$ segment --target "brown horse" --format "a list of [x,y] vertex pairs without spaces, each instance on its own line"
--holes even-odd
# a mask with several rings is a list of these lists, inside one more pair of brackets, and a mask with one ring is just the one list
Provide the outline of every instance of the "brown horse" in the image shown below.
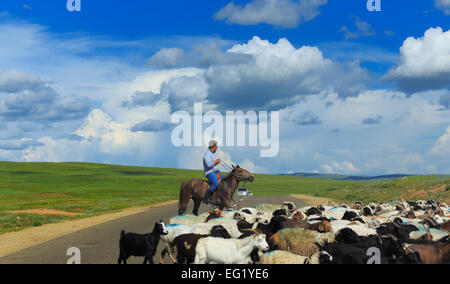
[[[226,176],[222,180],[212,198],[213,204],[218,206],[222,210],[225,208],[231,208],[231,204],[232,198],[240,182],[245,181],[253,182],[255,178],[251,173],[238,166],[233,166],[233,170]],[[194,178],[183,183],[180,188],[179,207],[178,215],[181,215],[185,213],[187,205],[192,198],[194,205],[193,214],[197,216],[199,208],[209,186],[208,182],[200,179]]]

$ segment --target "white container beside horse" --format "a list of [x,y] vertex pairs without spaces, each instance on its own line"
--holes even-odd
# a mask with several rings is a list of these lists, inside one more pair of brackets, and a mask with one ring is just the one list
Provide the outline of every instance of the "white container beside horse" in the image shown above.
[[249,196],[251,196],[254,194],[251,192],[246,188],[241,188],[237,190],[237,195],[239,199],[239,200],[237,204],[234,204],[234,207],[236,207],[240,208],[240,202],[242,201]]

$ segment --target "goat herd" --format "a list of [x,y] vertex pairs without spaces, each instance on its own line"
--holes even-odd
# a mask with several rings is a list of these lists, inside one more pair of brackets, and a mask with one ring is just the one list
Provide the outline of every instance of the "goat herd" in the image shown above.
[[349,206],[332,202],[316,207],[297,208],[291,201],[280,205],[261,204],[252,208],[225,211],[215,210],[199,216],[183,215],[170,218],[170,225],[166,225],[162,222],[156,223],[152,233],[143,235],[122,232],[120,240],[120,256],[118,262],[123,264],[131,256],[145,256],[144,265],[148,261],[153,264],[153,259],[160,241],[164,246],[161,256],[161,264],[167,254],[173,263],[184,264],[365,264],[370,263],[393,264],[444,264],[450,262],[450,209],[448,205],[434,201],[407,202],[400,200],[377,204],[371,203],[364,206],[361,202],[356,202]]

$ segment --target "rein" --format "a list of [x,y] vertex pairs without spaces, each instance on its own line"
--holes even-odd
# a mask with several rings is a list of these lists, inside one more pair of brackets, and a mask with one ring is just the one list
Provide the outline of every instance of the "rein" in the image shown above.
[[233,169],[233,168],[224,162],[222,161],[220,161],[220,164],[226,169],[230,171],[234,170]]

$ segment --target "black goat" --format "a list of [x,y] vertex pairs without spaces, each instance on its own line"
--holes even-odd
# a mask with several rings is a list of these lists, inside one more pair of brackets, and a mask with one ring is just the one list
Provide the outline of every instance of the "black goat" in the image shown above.
[[379,249],[382,257],[392,258],[394,255],[396,259],[406,255],[405,254],[402,245],[402,244],[396,237],[384,236],[360,236],[355,233],[352,229],[348,228],[344,228],[339,231],[336,235],[335,239],[338,244],[351,245],[360,248],[368,250],[370,248],[375,248],[375,247]]
[[286,209],[279,209],[275,210],[272,214],[274,216],[288,216]]
[[118,259],[118,264],[122,263],[126,264],[127,259],[131,256],[140,257],[145,257],[143,265],[150,261],[150,264],[154,264],[153,260],[153,256],[155,255],[157,248],[161,235],[167,235],[167,231],[162,220],[158,224],[156,222],[152,233],[146,234],[124,233],[126,231],[122,230],[120,239],[119,243],[120,251],[120,255]]
[[322,216],[322,211],[316,207],[312,207],[308,209],[305,213],[308,217],[312,215],[317,215]]
[[373,216],[373,211],[371,210],[374,210],[369,207],[364,207],[363,210],[363,216]]
[[383,235],[392,235],[396,237],[400,240],[404,242],[410,239],[409,236],[411,232],[420,230],[417,227],[413,225],[409,225],[399,224],[392,222],[394,223],[385,223],[380,225],[376,230],[378,234]]
[[[321,250],[325,251],[333,257],[332,262],[334,264],[368,264],[373,256],[368,253],[371,246],[363,245],[362,243],[352,244],[329,243],[325,242],[323,246],[316,244]],[[408,255],[404,253],[403,249],[396,254],[388,254],[385,252],[383,252],[383,248],[378,247],[381,252],[380,258],[379,260],[381,264],[412,264],[421,263],[419,255],[416,253],[408,254]]]
[[356,218],[360,216],[355,212],[353,211],[346,211],[344,215],[341,219],[342,220],[346,220],[351,221]]

